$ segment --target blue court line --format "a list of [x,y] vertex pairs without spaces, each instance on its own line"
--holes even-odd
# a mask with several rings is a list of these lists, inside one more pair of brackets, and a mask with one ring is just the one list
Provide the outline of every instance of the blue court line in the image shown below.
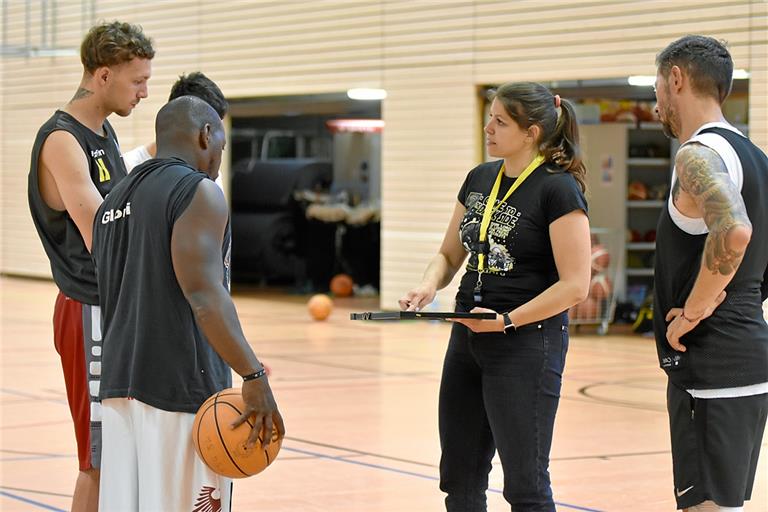
[[[327,455],[319,453],[283,446],[282,449],[306,455],[362,466],[420,478],[433,481],[439,481],[438,477],[410,471],[398,469],[386,466],[349,459],[343,457]],[[588,508],[559,502],[554,502],[558,506],[586,512],[604,512],[597,509]],[[489,488],[488,491],[498,494],[502,494],[501,490]]]
[[26,461],[35,460],[47,460],[59,458],[69,458],[74,456],[72,455],[65,455],[31,455],[27,456],[7,457],[0,457],[0,462]]
[[0,388],[0,392],[5,393],[16,396],[53,403],[67,405],[67,401],[65,400],[43,397],[26,392],[16,390],[7,388]]
[[[310,451],[283,446],[282,449],[288,451],[319,458],[352,464],[365,467],[387,471],[399,474],[411,476],[432,481],[439,481],[438,477],[377,464],[369,463],[337,456],[332,456]],[[54,507],[5,492],[0,490],[0,494],[13,499],[37,506],[44,509],[59,512],[66,512],[65,510],[59,509]],[[594,509],[560,502],[554,502],[558,506],[586,512],[603,512],[598,509]],[[498,494],[502,494],[501,490],[490,488],[487,491]]]
[[0,490],[0,495],[13,499],[47,510],[58,512],[67,512],[66,510],[57,508],[49,505],[16,495]]

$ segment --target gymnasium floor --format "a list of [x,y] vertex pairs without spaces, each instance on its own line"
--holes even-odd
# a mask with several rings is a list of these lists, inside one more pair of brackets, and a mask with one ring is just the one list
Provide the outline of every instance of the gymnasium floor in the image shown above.
[[[372,301],[338,300],[331,318],[322,324],[309,320],[302,299],[271,295],[237,294],[235,298],[245,332],[261,359],[273,369],[271,383],[286,422],[287,434],[278,460],[261,475],[235,482],[234,510],[284,512],[441,512],[443,496],[437,486],[439,451],[436,420],[436,401],[442,357],[449,330],[448,324],[423,322],[369,323],[347,321],[349,311],[377,309]],[[664,397],[665,379],[656,365],[653,342],[645,337],[572,335],[550,466],[558,511],[674,511]],[[50,336],[55,288],[51,282],[1,277],[0,380],[0,511],[68,510],[77,464],[74,441],[59,363]],[[744,509],[751,512],[768,512],[768,452],[765,439],[752,502]],[[500,494],[502,474],[495,462],[489,494],[489,511],[509,510]]]

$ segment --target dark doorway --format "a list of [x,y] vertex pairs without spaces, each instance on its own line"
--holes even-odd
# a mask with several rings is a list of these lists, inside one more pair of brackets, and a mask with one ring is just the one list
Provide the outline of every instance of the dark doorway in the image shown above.
[[379,288],[380,136],[341,133],[331,126],[341,120],[381,120],[381,101],[353,101],[343,94],[259,98],[232,102],[231,148],[232,260],[233,282],[284,287],[297,292],[326,291],[333,276],[340,273],[350,274],[358,290],[374,294]]

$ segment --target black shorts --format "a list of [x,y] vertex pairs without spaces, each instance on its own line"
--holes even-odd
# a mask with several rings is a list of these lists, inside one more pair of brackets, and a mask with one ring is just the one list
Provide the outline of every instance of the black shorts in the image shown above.
[[670,420],[675,495],[678,509],[688,508],[708,500],[725,507],[741,507],[745,500],[750,500],[764,430],[768,413],[768,394],[722,399],[695,399],[684,389],[679,388],[670,382],[667,391],[667,404]]

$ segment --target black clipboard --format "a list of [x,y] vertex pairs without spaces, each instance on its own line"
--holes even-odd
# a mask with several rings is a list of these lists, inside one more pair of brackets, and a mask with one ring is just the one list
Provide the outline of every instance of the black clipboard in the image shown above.
[[451,319],[462,319],[491,320],[496,319],[496,313],[447,312],[420,311],[382,311],[378,312],[372,312],[350,313],[350,320],[416,320],[420,319],[427,320],[433,320],[440,319],[444,320]]

